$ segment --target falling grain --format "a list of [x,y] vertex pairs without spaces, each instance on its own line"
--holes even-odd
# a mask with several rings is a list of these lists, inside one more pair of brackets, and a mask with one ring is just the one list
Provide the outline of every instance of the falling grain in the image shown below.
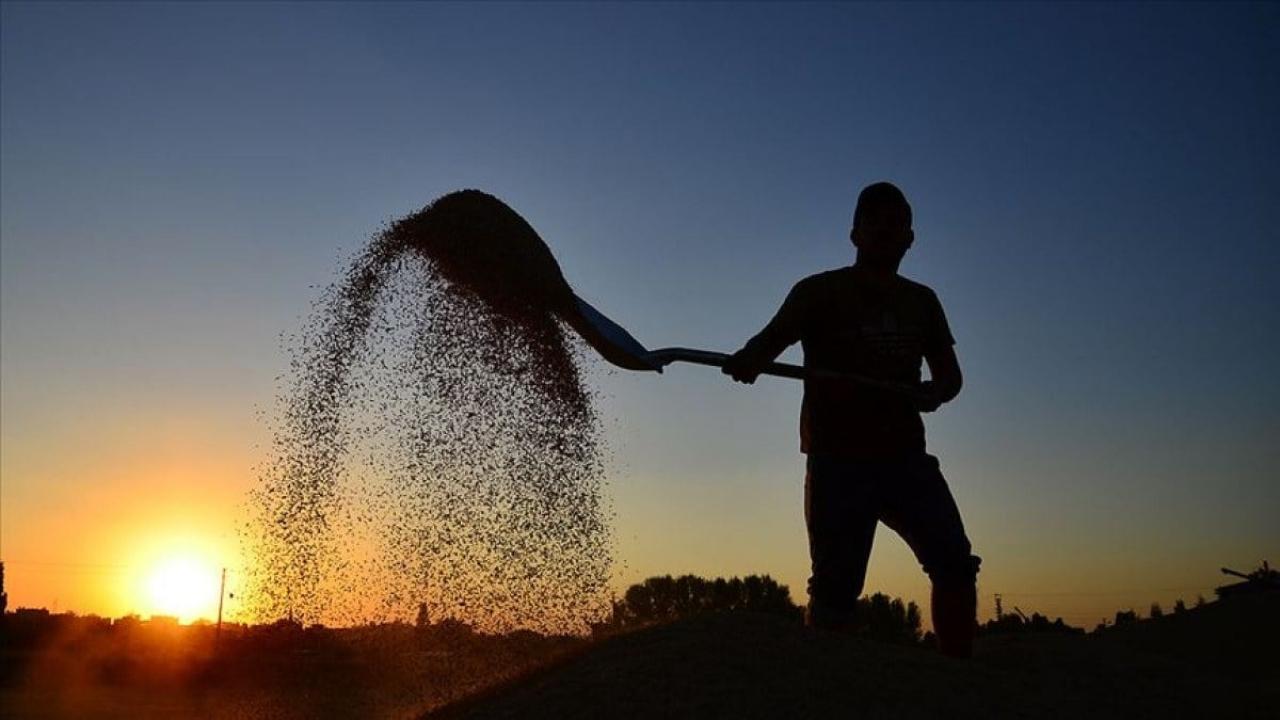
[[254,493],[246,536],[252,570],[247,600],[257,618],[292,617],[304,622],[347,623],[411,617],[421,602],[433,618],[454,617],[495,632],[519,627],[552,632],[579,631],[604,612],[611,559],[599,422],[580,369],[585,356],[556,315],[571,296],[554,259],[529,225],[497,199],[474,190],[451,194],[383,229],[349,265],[343,278],[327,290],[292,345],[292,360],[274,420],[274,442]]

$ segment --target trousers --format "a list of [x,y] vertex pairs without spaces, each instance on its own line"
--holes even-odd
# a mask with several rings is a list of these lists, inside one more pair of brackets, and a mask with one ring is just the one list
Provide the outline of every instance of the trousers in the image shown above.
[[862,592],[877,523],[882,522],[904,538],[936,588],[972,588],[982,559],[973,554],[958,508],[942,474],[937,458],[924,452],[903,457],[884,459],[857,459],[837,455],[809,454],[805,486],[805,516],[808,533],[812,572],[808,585],[810,615],[826,621],[841,622],[851,620]]

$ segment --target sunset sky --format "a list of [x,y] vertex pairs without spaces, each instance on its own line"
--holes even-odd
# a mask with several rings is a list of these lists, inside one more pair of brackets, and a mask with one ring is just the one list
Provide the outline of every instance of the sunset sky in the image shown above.
[[[279,335],[296,331],[322,288],[379,225],[458,187],[484,188],[523,214],[550,245],[575,289],[649,345],[733,350],[764,324],[797,278],[853,261],[847,232],[857,191],[878,179],[898,183],[915,207],[916,242],[901,272],[934,288],[946,308],[967,382],[958,400],[927,419],[928,434],[982,558],[981,615],[991,615],[993,598],[1090,627],[1118,609],[1211,595],[1223,564],[1244,570],[1280,557],[1280,386],[1275,369],[1280,337],[1280,5],[847,4],[843,5],[57,4],[5,2],[0,11],[0,543],[11,604],[116,615],[159,608],[147,587],[169,562],[238,570],[236,528],[269,436],[264,422],[286,363]],[[797,432],[800,385],[776,378],[741,387],[708,368],[674,367],[663,376],[601,372],[621,587],[652,574],[774,574],[802,602],[807,569]],[[866,587],[924,602],[929,584],[903,543],[882,527]]]

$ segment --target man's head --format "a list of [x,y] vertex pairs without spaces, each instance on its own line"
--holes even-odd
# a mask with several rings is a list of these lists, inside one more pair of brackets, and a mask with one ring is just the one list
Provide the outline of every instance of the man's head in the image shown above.
[[900,189],[888,182],[877,182],[863,189],[857,200],[850,237],[857,249],[859,263],[896,271],[898,264],[914,239],[911,207]]

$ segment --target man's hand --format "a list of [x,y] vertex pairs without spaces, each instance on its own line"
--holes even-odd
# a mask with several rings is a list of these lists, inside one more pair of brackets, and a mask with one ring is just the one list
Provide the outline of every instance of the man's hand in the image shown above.
[[948,346],[925,354],[925,359],[928,365],[931,379],[920,386],[926,391],[917,408],[922,412],[933,412],[940,404],[952,401],[960,392],[963,382],[958,360],[953,347]]
[[735,381],[748,384],[753,384],[763,368],[758,360],[744,348],[729,357],[722,367],[722,372],[732,377]]
[[913,401],[917,410],[921,412],[935,412],[942,403],[942,399],[935,383],[931,380],[921,383],[917,392],[913,397]]

